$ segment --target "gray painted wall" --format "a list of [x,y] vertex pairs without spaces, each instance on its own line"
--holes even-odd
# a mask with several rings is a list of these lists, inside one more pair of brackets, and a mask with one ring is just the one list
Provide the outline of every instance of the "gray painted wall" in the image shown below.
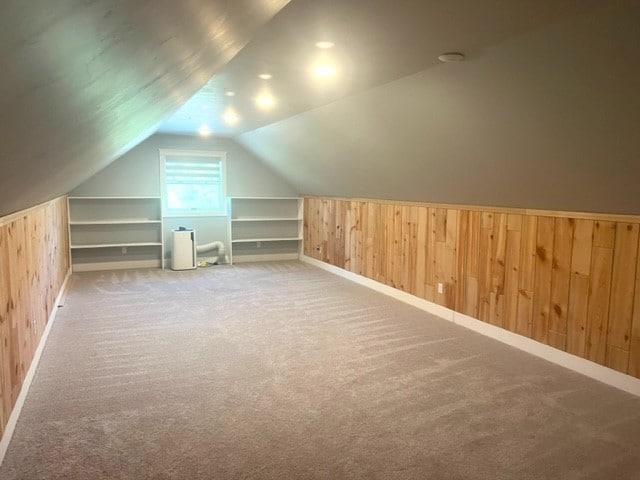
[[[252,154],[239,145],[234,140],[226,138],[212,138],[204,139],[197,137],[173,135],[154,135],[130,151],[70,192],[70,196],[160,196],[160,186],[159,149],[182,149],[223,151],[227,153],[227,196],[296,196],[297,192],[291,185]],[[184,226],[196,229],[198,245],[221,239],[227,246],[227,217],[217,217],[172,217],[164,219],[165,258],[170,258],[171,246],[171,230],[180,226]]]
[[240,136],[238,141],[261,157],[294,184],[299,192],[309,194],[580,211],[640,214],[640,197],[637,186],[640,175],[640,30],[636,27],[640,12],[640,2],[617,1],[595,11],[510,40],[486,51],[468,52],[468,60],[459,64],[444,64]]

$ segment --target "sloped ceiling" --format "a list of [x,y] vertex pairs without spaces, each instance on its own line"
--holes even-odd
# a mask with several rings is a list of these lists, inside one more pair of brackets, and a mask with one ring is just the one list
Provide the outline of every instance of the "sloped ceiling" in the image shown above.
[[[238,90],[237,105],[245,120],[234,129],[216,131],[236,138],[295,185],[301,193],[540,208],[640,213],[640,201],[635,185],[639,173],[640,59],[640,3],[636,0],[480,0],[409,0],[398,3],[384,0],[294,0],[287,6],[287,0],[140,0],[125,2],[113,0],[4,1],[0,18],[0,122],[0,216],[66,193],[148,136],[206,83],[214,100],[226,89]],[[331,37],[344,75],[319,92],[301,84],[308,73],[301,63],[320,36]],[[267,68],[275,75],[269,84],[278,98],[278,108],[268,113],[250,112],[257,71]],[[452,50],[462,51],[468,59],[460,64],[440,64],[436,55]]]
[[[212,79],[159,129],[164,132],[194,134],[201,125],[206,125],[215,135],[234,136],[438,65],[438,55],[452,49],[461,49],[477,56],[490,47],[506,41],[513,37],[592,9],[602,2],[598,0],[564,1],[550,0],[405,0],[400,2],[385,0],[293,0],[235,57],[215,74]],[[267,110],[257,109],[254,100],[261,91],[269,91],[275,99],[274,107]],[[313,65],[332,65],[336,74],[328,78],[319,78],[312,74]],[[239,117],[239,122],[228,126],[223,120],[223,112],[232,107]],[[335,44],[331,49],[318,49],[314,44],[320,40],[328,40]],[[268,81],[259,79],[261,72],[273,75]],[[224,94],[231,90],[235,95],[229,98]]]
[[[270,164],[303,193],[311,194],[582,211],[640,214],[640,197],[637,184],[640,177],[640,28],[640,1],[603,1],[598,8],[563,17],[484,49],[467,48],[465,44],[451,44],[451,49],[463,51],[468,57],[463,63],[430,65],[422,71],[240,135],[239,141]],[[577,2],[553,2],[567,7]]]
[[0,126],[0,215],[25,208],[67,192],[147,136],[200,88],[249,41],[258,30],[286,4],[289,0],[137,0],[133,1],[101,0],[3,1],[0,16]]

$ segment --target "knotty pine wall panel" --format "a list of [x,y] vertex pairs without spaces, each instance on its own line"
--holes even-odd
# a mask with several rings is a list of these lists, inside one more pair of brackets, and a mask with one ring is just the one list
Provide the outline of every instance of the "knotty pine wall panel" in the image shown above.
[[304,214],[304,251],[306,255],[369,278],[556,348],[640,378],[640,217],[630,216],[425,204],[411,202],[305,197]]
[[3,433],[52,310],[56,308],[55,301],[69,269],[67,197],[61,197],[23,212],[0,218],[0,438]]

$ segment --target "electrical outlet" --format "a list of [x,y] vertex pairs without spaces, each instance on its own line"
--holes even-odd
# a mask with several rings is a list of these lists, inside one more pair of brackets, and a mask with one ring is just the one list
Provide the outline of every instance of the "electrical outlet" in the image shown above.
[[261,248],[261,243],[262,242],[258,241],[256,243],[256,248]]
[[122,254],[127,254],[127,248],[128,247],[124,246],[122,248]]
[[438,283],[437,286],[438,292],[439,294],[443,294],[443,283]]

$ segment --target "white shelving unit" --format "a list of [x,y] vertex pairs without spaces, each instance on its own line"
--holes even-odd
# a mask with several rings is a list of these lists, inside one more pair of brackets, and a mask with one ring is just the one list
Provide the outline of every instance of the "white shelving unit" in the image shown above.
[[298,197],[230,197],[228,205],[228,223],[230,254],[230,263],[237,262],[261,261],[299,259],[301,249],[303,212],[302,211],[302,199]]
[[73,272],[130,268],[162,267],[164,254],[162,217],[160,197],[68,197],[69,215],[69,233]]

